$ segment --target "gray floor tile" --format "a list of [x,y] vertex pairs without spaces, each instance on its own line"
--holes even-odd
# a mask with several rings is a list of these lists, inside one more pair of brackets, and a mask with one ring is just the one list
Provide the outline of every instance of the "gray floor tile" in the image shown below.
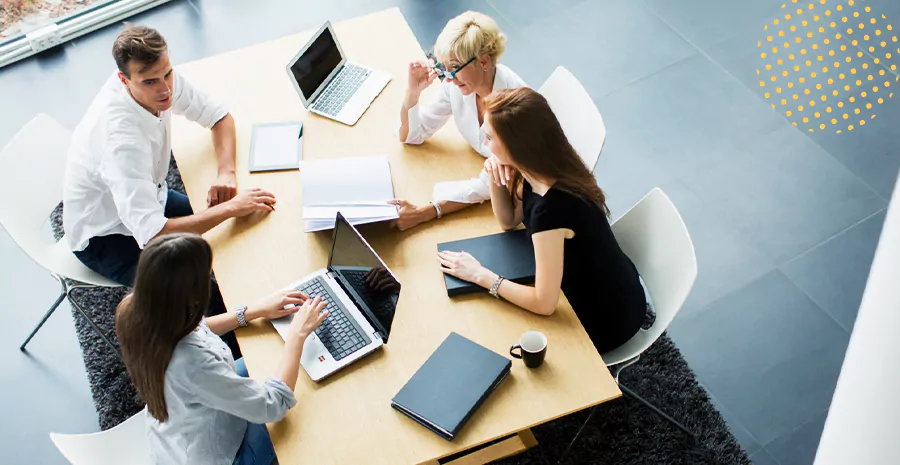
[[751,455],[750,454],[750,459],[753,464],[758,465],[780,465],[766,450],[762,449]]
[[690,295],[682,310],[683,314],[672,323],[676,326],[682,317],[696,312],[729,293],[742,287],[775,268],[775,264],[764,249],[722,220],[722,215],[717,214],[709,202],[702,199],[680,182],[661,186],[678,209],[690,233],[694,246],[698,264],[698,276]]
[[716,409],[721,413],[729,428],[740,444],[745,450],[748,456],[752,456],[763,448],[756,439],[743,425],[713,394],[708,392],[711,400]]
[[502,16],[506,18],[519,28],[524,28],[529,26],[535,22],[585,1],[586,0],[561,0],[550,2],[542,0],[487,0]]
[[814,416],[808,421],[794,430],[776,439],[765,446],[765,450],[781,464],[800,465],[809,465],[813,464],[818,446],[823,430],[827,415],[827,410]]
[[785,4],[785,0],[762,0],[750,1],[728,0],[684,0],[676,2],[665,0],[643,0],[643,2],[679,33],[692,43],[702,49],[726,38],[744,29],[757,26],[761,29],[765,19],[778,12],[780,5]]
[[[760,28],[746,31],[709,48],[709,56],[766,101],[778,115],[796,126],[885,198],[889,198],[900,166],[900,157],[896,156],[900,143],[893,137],[894,123],[900,115],[900,100],[888,97],[898,86],[897,78],[884,62],[877,63],[857,47],[863,40],[859,33],[847,34],[853,9],[863,9],[857,4],[840,12],[835,10],[830,17],[821,16],[818,21],[794,17],[786,21],[783,16],[778,26],[770,19],[768,32]],[[849,16],[847,24],[841,18]],[[805,34],[813,34],[812,40]]]
[[872,8],[873,12],[879,15],[884,14],[890,22],[896,25],[900,20],[900,3],[893,0],[862,0],[861,4],[865,6],[869,6]]
[[866,31],[869,36],[869,40],[857,36],[859,48],[873,58],[877,58],[890,68],[895,75],[900,71],[900,55],[897,51],[900,46],[900,30],[896,29],[900,26],[900,4],[894,1],[874,0],[864,0],[855,4],[855,9],[859,16],[855,18],[856,28],[861,22],[866,27],[859,32]]
[[[868,184],[884,199],[889,199],[896,183],[900,167],[900,138],[896,137],[897,123],[900,119],[900,95],[895,95],[893,99],[869,94],[867,98],[858,100],[858,107],[873,106],[872,114],[877,116],[873,119],[869,119],[867,124],[852,131],[845,131],[840,134],[825,132],[812,134],[811,138],[824,148],[851,171]],[[878,104],[878,99],[882,100],[884,104]]]
[[635,204],[654,187],[662,186],[675,182],[676,178],[657,162],[653,154],[653,148],[648,144],[641,130],[619,114],[609,111],[609,105],[601,108],[607,130],[607,137],[594,173],[599,185],[605,191],[607,204],[611,211],[612,219],[617,218]]
[[669,332],[702,382],[759,442],[765,444],[791,431],[827,408],[831,399],[849,338],[848,333],[818,307],[777,269],[745,287],[721,299],[697,314],[689,316]]
[[779,264],[783,263],[810,249],[886,206],[886,202],[826,152],[804,135],[788,126],[749,143],[729,162],[702,172],[687,174],[686,183],[719,211],[724,212],[735,227],[756,242]]
[[780,267],[788,277],[815,302],[848,331],[852,331],[875,251],[881,232],[886,212],[879,212],[816,248]]
[[[86,63],[72,64],[76,46],[70,42],[52,50],[0,69],[0,99],[3,103],[4,109],[16,109],[16,111],[0,111],[0,144],[4,144],[23,126],[38,113],[46,113],[64,125],[71,128],[77,124],[91,100],[95,92],[103,81],[94,79],[95,73],[81,74],[81,70],[86,70],[93,65]],[[106,78],[114,68],[111,57],[108,64],[102,72]],[[64,78],[71,72],[78,78]]]
[[635,143],[627,149],[648,154],[660,168],[683,180],[686,176],[706,173],[714,167],[729,162],[738,155],[743,146],[787,124],[736,80],[702,55],[696,54],[644,79],[597,100],[598,105],[608,127],[609,144],[619,131],[626,131],[629,141]]
[[525,35],[537,38],[547,55],[554,57],[577,76],[588,91],[595,99],[655,72],[692,54],[694,49],[651,12],[635,2],[616,0],[601,0],[581,3],[552,15],[521,30]]
[[325,2],[309,0],[250,2],[239,0],[191,0],[191,4],[196,8],[202,22],[203,34],[202,42],[207,51],[207,56],[247,46],[253,44],[320,27],[327,20],[334,22],[359,16],[395,6],[401,6],[401,11],[408,2],[404,1],[378,0],[332,0]]
[[78,433],[98,431],[97,417],[90,394],[69,305],[64,302],[29,344],[27,353],[20,352],[19,347],[59,293],[59,285],[48,273],[36,265],[21,252],[4,230],[0,229],[0,254],[3,258],[0,268],[0,294],[5,303],[0,308],[0,317],[4,322],[4,336],[0,341],[0,350],[4,355],[0,360],[0,384],[3,388],[0,397],[0,409],[5,415],[0,427],[0,463],[9,464],[37,463],[62,465],[68,463],[53,446],[47,433],[51,431]]

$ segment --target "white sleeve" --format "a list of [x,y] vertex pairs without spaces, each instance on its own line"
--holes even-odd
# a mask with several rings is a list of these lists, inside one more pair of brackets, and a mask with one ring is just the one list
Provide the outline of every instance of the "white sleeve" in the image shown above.
[[484,169],[479,173],[479,177],[463,181],[458,181],[438,183],[434,186],[433,195],[433,199],[437,201],[450,201],[462,203],[482,203],[490,199],[490,177]]
[[417,145],[423,143],[426,139],[430,137],[438,130],[443,127],[452,115],[452,108],[446,84],[442,84],[441,90],[436,101],[424,106],[420,104],[413,107],[408,110],[409,131],[405,143]]
[[231,414],[252,423],[262,424],[280,421],[297,402],[296,397],[288,386],[281,379],[269,378],[262,384],[252,379],[239,376],[228,362],[217,358],[212,354],[207,354],[191,372],[190,379],[192,384],[191,389],[197,401],[205,406]]
[[152,156],[149,143],[135,129],[120,129],[110,132],[104,153],[101,158],[100,175],[109,187],[121,221],[131,232],[141,248],[162,230],[167,220],[164,214],[164,206],[157,197],[158,187],[152,178],[153,168],[151,164]]
[[227,115],[228,111],[224,104],[221,104],[204,93],[195,88],[176,71],[174,75],[172,110],[174,114],[182,115],[189,120],[197,123],[207,128],[211,128],[216,123]]

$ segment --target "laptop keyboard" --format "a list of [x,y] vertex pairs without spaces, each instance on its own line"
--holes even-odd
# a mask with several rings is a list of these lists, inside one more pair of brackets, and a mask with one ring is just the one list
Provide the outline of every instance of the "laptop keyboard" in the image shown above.
[[320,277],[299,285],[296,289],[311,297],[321,297],[326,303],[325,309],[330,313],[315,332],[317,336],[334,359],[338,361],[369,344],[371,340],[367,337],[354,319],[348,317],[347,312],[339,300],[334,297],[323,279]]
[[324,114],[331,116],[336,116],[343,108],[347,102],[361,86],[367,77],[371,74],[371,70],[366,69],[352,64],[345,64],[337,76],[316,100],[312,108]]
[[388,297],[371,292],[365,281],[366,272],[353,270],[342,270],[341,274],[352,286],[360,295],[373,312],[377,315],[385,314],[394,310],[397,305]]

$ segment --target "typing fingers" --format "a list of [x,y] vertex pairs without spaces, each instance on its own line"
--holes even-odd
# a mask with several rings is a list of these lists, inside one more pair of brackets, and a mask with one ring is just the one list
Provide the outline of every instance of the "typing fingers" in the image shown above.
[[288,306],[289,305],[296,307],[299,306],[305,302],[305,299],[298,297],[285,297],[282,301],[282,306],[283,308]]

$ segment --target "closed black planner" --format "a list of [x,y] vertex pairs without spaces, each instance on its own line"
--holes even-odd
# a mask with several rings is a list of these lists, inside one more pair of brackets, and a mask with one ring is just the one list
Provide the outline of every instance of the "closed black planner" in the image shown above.
[[470,417],[507,375],[511,366],[510,360],[456,333],[451,333],[391,401],[391,406],[450,442]]
[[[438,251],[464,251],[469,253],[488,269],[511,281],[521,284],[533,284],[535,279],[535,267],[533,243],[525,230],[517,230],[497,234],[438,244]],[[453,296],[477,292],[487,292],[487,290],[475,284],[444,274],[448,296]]]

